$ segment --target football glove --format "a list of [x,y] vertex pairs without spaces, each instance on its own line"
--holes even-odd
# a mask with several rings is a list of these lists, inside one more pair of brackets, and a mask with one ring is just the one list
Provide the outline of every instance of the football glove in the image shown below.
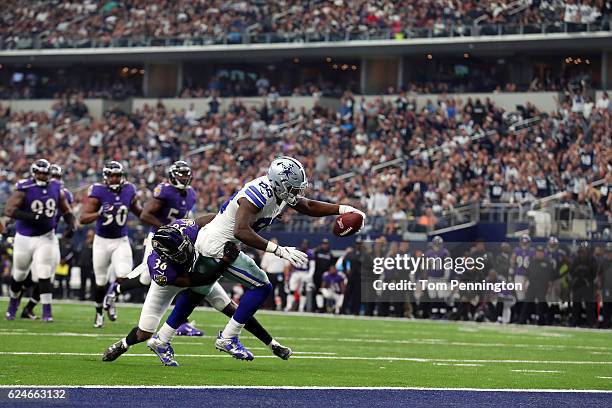
[[294,247],[283,247],[269,241],[265,252],[270,252],[279,257],[287,260],[294,266],[299,266],[304,264],[308,261],[308,255],[298,250]]

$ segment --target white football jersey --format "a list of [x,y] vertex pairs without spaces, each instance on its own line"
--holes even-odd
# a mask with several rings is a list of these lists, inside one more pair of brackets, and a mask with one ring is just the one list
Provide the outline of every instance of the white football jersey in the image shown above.
[[285,202],[278,204],[267,176],[262,176],[245,184],[239,191],[229,198],[221,207],[218,213],[212,221],[199,231],[195,246],[196,250],[203,255],[218,258],[222,257],[224,244],[228,241],[239,242],[234,236],[235,219],[239,207],[238,200],[243,197],[260,209],[256,221],[252,224],[252,228],[257,232],[270,225],[276,217],[280,215],[286,204]]

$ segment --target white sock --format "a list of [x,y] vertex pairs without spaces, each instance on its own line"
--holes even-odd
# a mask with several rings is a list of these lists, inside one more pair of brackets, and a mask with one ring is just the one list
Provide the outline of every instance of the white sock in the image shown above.
[[48,304],[52,303],[52,294],[50,293],[44,293],[40,294],[41,303],[44,304]]
[[158,332],[158,336],[161,341],[165,343],[170,343],[174,337],[176,333],[176,329],[173,328],[166,323],[164,323],[160,330]]
[[275,346],[279,345],[279,343],[274,339],[272,339],[272,340],[268,345],[268,349],[269,347],[271,351],[274,345]]
[[230,338],[239,336],[241,331],[245,324],[241,324],[237,322],[232,318],[231,318],[224,329],[222,333],[222,337],[226,338]]

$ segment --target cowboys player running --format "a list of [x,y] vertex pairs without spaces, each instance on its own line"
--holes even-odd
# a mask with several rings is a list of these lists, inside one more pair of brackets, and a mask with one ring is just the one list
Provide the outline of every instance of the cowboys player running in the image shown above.
[[[229,241],[237,243],[241,242],[251,247],[268,252],[287,260],[294,266],[301,265],[307,262],[307,255],[293,247],[284,247],[267,240],[260,236],[257,232],[273,223],[287,205],[303,214],[316,217],[356,212],[360,213],[365,221],[365,214],[351,206],[334,204],[307,199],[301,196],[308,184],[304,168],[297,160],[290,157],[279,157],[272,162],[266,175],[258,178],[247,183],[226,202],[221,207],[214,219],[199,232],[195,246],[196,250],[209,262],[222,258],[224,244]],[[252,259],[241,251],[239,255],[223,272],[224,276],[243,284],[247,289],[236,311],[216,340],[215,347],[239,359],[252,360],[254,355],[240,344],[239,339],[240,333],[245,324],[255,313],[268,296],[272,287],[265,272],[258,267]]]
[[[90,187],[87,200],[81,213],[80,220],[81,224],[89,224],[96,221],[93,248],[93,262],[96,288],[95,289],[95,304],[96,314],[93,326],[100,329],[103,325],[103,301],[109,277],[109,268],[112,264],[118,280],[125,278],[132,271],[132,252],[128,237],[127,219],[129,211],[140,217],[142,210],[136,199],[136,190],[133,184],[126,182],[123,165],[115,160],[106,163],[103,169],[104,184],[96,183]],[[116,312],[113,304],[107,310],[110,321],[116,320]]]
[[[168,169],[168,182],[162,182],[155,187],[152,197],[146,202],[140,215],[140,220],[150,225],[150,230],[145,242],[145,248],[143,263],[147,263],[147,258],[152,253],[151,239],[159,227],[189,216],[196,203],[196,193],[190,185],[192,180],[192,171],[187,162],[183,161],[175,161]],[[140,287],[149,286],[152,281],[149,274],[145,269],[140,275],[121,282],[116,281],[109,288],[103,302],[105,308],[114,308],[115,299],[118,295]],[[187,323],[183,323],[178,329],[179,335],[191,335],[202,336],[203,333]]]
[[40,159],[32,164],[30,170],[31,177],[18,182],[14,191],[7,201],[5,209],[5,216],[16,219],[16,231],[13,254],[13,268],[9,293],[10,299],[6,316],[7,320],[14,320],[19,304],[23,283],[31,268],[33,281],[38,282],[43,310],[42,321],[53,322],[51,305],[53,287],[51,282],[58,257],[59,246],[55,231],[58,209],[67,224],[65,232],[65,237],[71,237],[75,228],[75,220],[60,183],[56,180],[49,180],[51,165],[46,159]]
[[[196,306],[201,300],[206,299],[213,307],[229,316],[233,314],[235,306],[217,281],[219,270],[225,267],[238,256],[238,249],[235,243],[229,242],[224,245],[222,259],[215,267],[216,271],[212,273],[209,267],[203,274],[197,262],[194,267],[195,252],[194,243],[201,227],[210,221],[216,215],[210,214],[193,221],[185,219],[177,220],[169,225],[161,227],[156,231],[151,240],[153,249],[145,264],[138,267],[149,273],[153,280],[142,309],[138,326],[133,328],[125,338],[110,346],[103,355],[103,361],[113,361],[128,350],[130,346],[148,340],[147,346],[156,353],[164,365],[173,366],[179,365],[174,359],[174,352],[170,343],[179,324],[186,320]],[[247,324],[247,329],[269,346],[274,354],[287,360],[291,354],[291,349],[282,346],[271,337],[253,317]],[[157,335],[152,336],[174,297],[178,296],[174,310]],[[192,287],[187,292],[186,287]]]

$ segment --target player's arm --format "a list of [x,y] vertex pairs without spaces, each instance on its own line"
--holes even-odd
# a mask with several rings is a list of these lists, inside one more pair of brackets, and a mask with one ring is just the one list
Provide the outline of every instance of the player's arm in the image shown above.
[[336,215],[354,212],[361,214],[365,222],[366,216],[364,212],[351,206],[334,204],[305,198],[301,197],[293,208],[300,213],[303,214],[314,217],[320,217],[332,215]]
[[235,219],[234,237],[250,247],[261,250],[266,251],[269,243],[273,244],[262,237],[253,230],[252,226],[255,221],[260,209],[243,197],[238,199],[238,208]]
[[101,205],[99,200],[94,197],[88,197],[85,202],[82,209],[79,220],[80,224],[89,224],[95,221],[99,217]]
[[195,219],[196,224],[201,228],[208,224],[209,223],[215,218],[216,214],[217,213],[209,213]]
[[224,244],[223,255],[217,267],[214,268],[214,273],[200,273],[196,272],[190,273],[185,273],[178,275],[173,284],[174,286],[181,287],[195,287],[209,285],[213,284],[220,277],[223,270],[229,265],[234,262],[239,255],[240,251],[234,242],[229,241]]
[[239,206],[235,218],[234,237],[245,244],[257,249],[272,253],[279,257],[290,261],[294,266],[307,262],[307,255],[293,247],[283,247],[271,241],[266,240],[253,230],[252,226],[260,209],[244,197],[240,197],[237,202]]
[[143,210],[142,206],[140,204],[136,198],[134,198],[131,203],[130,206],[130,211],[138,217],[140,218]]
[[11,195],[7,201],[5,206],[4,215],[11,218],[20,220],[29,221],[35,221],[41,219],[41,214],[39,214],[28,211],[21,210],[20,208],[25,198],[25,192],[16,190]]
[[150,198],[145,204],[144,208],[140,211],[139,219],[144,223],[158,228],[163,225],[155,215],[163,208],[164,202],[161,200],[154,198]]
[[76,228],[76,219],[73,213],[72,214],[72,209],[66,198],[63,189],[60,193],[59,208],[63,218],[66,223],[68,227],[64,233],[64,238],[71,238]]

